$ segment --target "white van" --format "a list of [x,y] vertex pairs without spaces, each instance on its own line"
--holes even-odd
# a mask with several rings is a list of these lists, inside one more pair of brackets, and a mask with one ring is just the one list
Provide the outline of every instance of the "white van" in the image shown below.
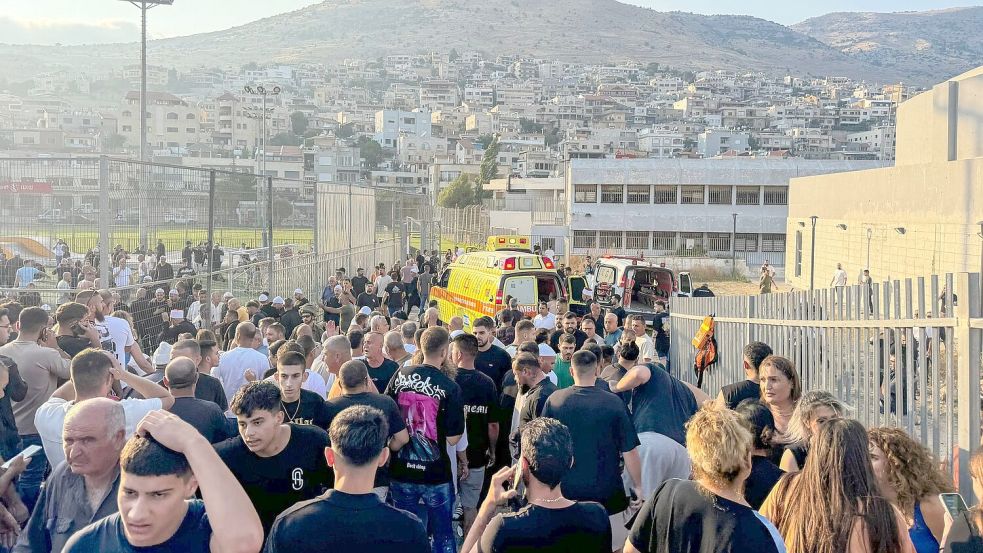
[[689,272],[680,272],[677,277],[672,270],[660,265],[637,258],[613,256],[602,256],[593,265],[593,275],[588,277],[589,283],[594,299],[604,307],[615,308],[615,295],[621,298],[620,306],[629,314],[641,314],[649,321],[654,313],[655,301],[663,300],[669,303],[671,297],[689,297],[692,292],[692,284]]

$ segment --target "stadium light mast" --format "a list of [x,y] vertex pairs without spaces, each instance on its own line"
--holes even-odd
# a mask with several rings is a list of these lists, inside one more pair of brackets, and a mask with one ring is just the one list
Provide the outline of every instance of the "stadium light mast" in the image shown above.
[[[147,136],[146,126],[147,118],[146,114],[147,104],[147,65],[146,61],[147,53],[147,10],[162,5],[172,5],[175,0],[121,0],[129,3],[141,10],[141,79],[140,102],[140,140],[139,151],[140,161],[147,161],[147,154],[146,150]],[[140,237],[140,245],[148,248],[151,246],[147,242],[148,221],[146,220],[148,208],[146,198],[145,183],[141,182],[138,192],[138,201]]]

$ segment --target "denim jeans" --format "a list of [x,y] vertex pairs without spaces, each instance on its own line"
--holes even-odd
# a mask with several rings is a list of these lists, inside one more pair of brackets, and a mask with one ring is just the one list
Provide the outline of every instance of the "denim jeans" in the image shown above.
[[393,481],[390,484],[390,496],[394,506],[412,513],[419,517],[428,529],[428,533],[432,538],[432,553],[456,553],[456,541],[452,526],[454,491],[452,483],[432,485],[405,483]]
[[[40,487],[44,480],[48,464],[46,456],[43,449],[31,456],[31,461],[20,477],[17,486],[17,490],[22,500],[29,510],[33,510],[40,493]],[[36,434],[21,436],[21,446],[19,451],[31,445],[43,446],[40,436]]]

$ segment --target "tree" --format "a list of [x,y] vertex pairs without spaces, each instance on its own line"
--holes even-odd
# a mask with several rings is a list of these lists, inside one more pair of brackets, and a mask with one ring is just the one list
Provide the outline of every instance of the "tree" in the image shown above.
[[307,117],[302,111],[295,111],[290,115],[292,133],[297,136],[303,136],[306,132],[309,126],[309,122]]
[[350,124],[341,125],[336,132],[336,137],[341,138],[349,138],[354,135],[354,123],[348,123]]
[[302,145],[303,139],[292,134],[284,132],[285,133],[280,133],[272,137],[268,143],[272,146],[297,146]]
[[520,129],[522,133],[541,133],[544,129],[544,125],[535,123],[534,121],[526,118],[520,118]]
[[442,207],[455,208],[461,208],[476,204],[478,201],[475,195],[475,185],[479,176],[472,174],[462,174],[457,178],[441,192],[438,198],[438,205]]
[[494,139],[494,135],[490,134],[479,135],[475,142],[481,145],[482,149],[487,149]]
[[485,150],[482,161],[480,165],[480,172],[476,182],[474,191],[475,203],[480,203],[481,199],[485,196],[484,189],[484,185],[489,183],[490,181],[498,176],[498,155],[500,151],[500,144],[498,135],[495,135],[492,141]]
[[275,198],[273,202],[273,214],[274,224],[278,225],[291,216],[293,212],[293,204],[289,201],[283,198]]
[[366,136],[360,136],[357,142],[360,152],[360,157],[364,160],[366,169],[377,169],[379,165],[383,160],[383,153],[381,145],[374,140]]
[[459,59],[459,55],[456,49],[452,48],[448,55],[448,59],[450,62],[454,62],[458,60]]

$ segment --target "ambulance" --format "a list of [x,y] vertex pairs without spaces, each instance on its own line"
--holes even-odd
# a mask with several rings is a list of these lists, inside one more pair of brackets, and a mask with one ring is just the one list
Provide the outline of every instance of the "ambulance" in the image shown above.
[[509,298],[517,298],[519,310],[529,317],[535,316],[539,301],[566,299],[572,306],[583,307],[583,292],[587,283],[582,276],[561,277],[552,259],[531,253],[528,237],[490,237],[488,246],[495,251],[480,251],[464,253],[442,270],[430,293],[430,299],[437,301],[440,319],[445,322],[456,316],[462,316],[465,330],[471,330],[474,321],[483,316],[493,317],[507,306]]
[[691,275],[687,272],[676,273],[660,264],[646,261],[639,258],[605,255],[595,261],[592,268],[592,275],[587,283],[591,288],[594,300],[605,308],[614,308],[620,305],[629,315],[638,314],[651,321],[655,312],[655,302],[661,300],[670,303],[672,297],[689,297],[692,293]]

